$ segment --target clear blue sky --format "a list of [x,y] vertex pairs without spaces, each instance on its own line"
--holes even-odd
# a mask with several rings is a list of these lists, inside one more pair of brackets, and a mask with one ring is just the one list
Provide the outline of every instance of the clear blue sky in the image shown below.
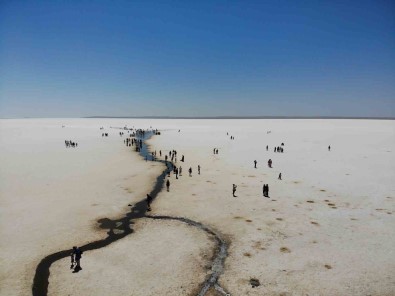
[[395,1],[279,1],[263,1],[0,1],[0,117],[74,117],[100,115],[127,116],[147,115],[182,116],[252,116],[263,115],[293,116],[395,116]]

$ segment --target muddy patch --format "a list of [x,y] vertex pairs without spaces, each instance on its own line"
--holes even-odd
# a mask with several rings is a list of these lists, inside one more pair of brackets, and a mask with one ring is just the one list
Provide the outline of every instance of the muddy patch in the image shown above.
[[253,288],[260,286],[260,282],[259,280],[255,278],[251,278],[250,280],[250,284],[252,287]]

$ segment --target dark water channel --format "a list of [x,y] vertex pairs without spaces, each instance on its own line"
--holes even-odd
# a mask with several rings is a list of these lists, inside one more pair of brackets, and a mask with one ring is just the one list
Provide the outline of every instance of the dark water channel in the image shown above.
[[[229,295],[218,283],[218,277],[222,274],[227,253],[227,243],[221,237],[219,233],[201,223],[183,217],[161,216],[153,216],[147,215],[147,205],[144,198],[133,206],[129,212],[119,219],[113,220],[106,218],[98,220],[100,228],[108,230],[106,238],[88,243],[79,247],[85,254],[91,250],[103,248],[118,240],[119,240],[133,233],[133,220],[141,218],[146,218],[158,220],[172,220],[184,223],[204,231],[210,236],[214,237],[217,245],[211,268],[211,272],[203,283],[197,296],[204,296],[210,288],[216,289],[218,293],[225,295]],[[50,269],[51,265],[57,261],[70,256],[72,249],[67,249],[49,255],[42,259],[36,268],[32,289],[33,296],[46,296],[48,292]],[[173,163],[158,159],[154,161],[163,163],[166,168],[157,178],[153,188],[150,194],[154,202],[158,194],[162,189],[164,184],[166,175],[173,169]],[[148,146],[145,142],[154,134],[151,132],[146,132],[144,137],[137,137],[137,139],[143,139],[143,145],[139,152],[143,159],[151,159],[151,154]]]

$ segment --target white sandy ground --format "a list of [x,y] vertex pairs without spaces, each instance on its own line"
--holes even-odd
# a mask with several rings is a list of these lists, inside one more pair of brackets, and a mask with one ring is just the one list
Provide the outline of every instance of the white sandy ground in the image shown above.
[[[146,163],[122,145],[122,139],[111,129],[109,138],[102,138],[98,126],[129,126],[162,128],[162,134],[150,140],[151,149],[164,152],[175,148],[178,152],[178,164],[183,166],[183,176],[177,181],[172,174],[170,192],[161,192],[152,206],[152,214],[182,216],[207,224],[221,233],[230,242],[229,254],[219,283],[233,295],[395,295],[395,289],[395,206],[395,121],[351,120],[89,120],[55,120],[0,120],[1,257],[1,295],[28,295],[35,267],[41,258],[53,252],[103,237],[105,233],[95,228],[97,219],[103,217],[116,218],[127,210],[126,203],[140,200],[152,186],[154,179],[163,168],[160,164]],[[84,253],[82,263],[84,270],[77,274],[70,273],[68,259],[56,262],[51,270],[49,291],[51,295],[152,295],[156,291],[166,291],[155,295],[192,295],[206,272],[205,268],[212,243],[204,233],[176,222],[140,220],[136,225],[137,232],[101,250]],[[62,144],[69,138],[79,142],[80,147],[69,152]],[[270,199],[262,197],[262,183],[270,184]],[[273,146],[285,143],[285,154],[273,153]],[[261,286],[252,288],[248,281],[253,277],[260,280]],[[236,199],[231,194],[232,183],[238,184]],[[269,157],[273,160],[273,168],[269,169],[266,164]],[[193,177],[188,177],[187,169],[193,166]],[[202,175],[197,175],[197,164],[202,166]],[[283,172],[283,181],[276,180],[279,172]],[[212,153],[213,147],[219,148],[219,156]],[[258,169],[253,168],[253,159],[258,160]],[[185,154],[186,162],[180,163],[181,154]],[[330,143],[332,152],[326,151]],[[234,134],[235,140],[228,140]]]
[[[106,237],[106,231],[97,229],[99,218],[116,218],[128,210],[127,203],[141,200],[152,187],[157,176],[163,169],[160,164],[146,163],[124,146],[117,130],[106,128],[111,136],[102,139],[100,126],[123,126],[124,122],[112,121],[110,125],[106,120],[95,120],[28,119],[24,120],[0,120],[0,127],[0,246],[0,295],[31,295],[31,287],[35,269],[41,259],[52,253]],[[65,139],[79,142],[78,148],[65,148],[64,143]]]
[[[395,123],[391,121],[345,120],[248,120],[216,121],[173,122],[182,132],[168,131],[150,141],[152,146],[163,151],[175,149],[186,157],[185,163],[178,162],[183,168],[183,176],[178,180],[171,176],[171,193],[161,193],[153,208],[155,213],[185,216],[210,225],[229,239],[230,253],[226,261],[225,273],[220,279],[220,284],[234,295],[395,295],[395,206]],[[270,185],[270,199],[262,197],[262,186],[265,182]],[[273,146],[285,142],[285,154],[273,153]],[[261,286],[253,288],[249,285],[250,278],[260,279]],[[232,183],[238,184],[237,199],[231,195]],[[273,161],[274,168],[270,169],[265,164],[270,157]],[[187,169],[193,166],[193,177],[188,177]],[[219,154],[214,156],[211,150],[215,147],[219,148]],[[197,164],[202,166],[202,175],[197,175]],[[283,181],[276,180],[279,172],[283,173]],[[258,169],[253,168],[254,159],[258,160]],[[326,149],[329,144],[333,147],[331,153]],[[236,136],[234,141],[229,140],[230,135]],[[264,149],[267,144],[270,148],[269,153]]]
[[82,295],[86,296],[107,295],[124,295],[143,296],[166,295],[188,295],[193,292],[197,293],[200,284],[204,281],[215,246],[214,242],[208,239],[205,233],[195,228],[176,221],[162,221],[145,219],[137,221],[134,228],[136,232],[127,238],[117,241],[109,247],[90,252],[83,260],[83,269],[77,277],[66,268],[71,264],[69,258],[56,262],[51,270],[53,274],[48,295]]

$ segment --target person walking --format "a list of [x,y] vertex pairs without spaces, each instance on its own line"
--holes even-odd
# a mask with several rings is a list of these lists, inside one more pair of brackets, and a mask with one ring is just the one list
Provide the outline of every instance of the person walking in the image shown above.
[[192,168],[190,166],[189,171],[189,176],[192,177]]
[[147,207],[147,211],[151,211],[151,207],[150,206],[152,202],[152,198],[148,193],[146,199]]
[[[74,272],[77,272],[83,269],[81,267],[80,264],[80,260],[82,256],[82,250],[76,246],[73,246],[73,250],[71,254],[71,264],[72,262],[71,269],[74,266]],[[74,265],[75,264],[75,267]]]
[[255,159],[254,162],[254,168],[258,168],[255,166],[257,165],[257,161]]
[[167,192],[169,192],[170,184],[170,182],[168,178],[166,182]]
[[233,197],[236,197],[235,194],[237,187],[234,183],[233,185],[232,191],[233,193]]
[[328,149],[329,152],[331,150],[331,146],[329,144]]
[[282,173],[279,173],[278,179],[281,180],[282,180]]
[[198,173],[200,176],[200,165],[198,165]]

